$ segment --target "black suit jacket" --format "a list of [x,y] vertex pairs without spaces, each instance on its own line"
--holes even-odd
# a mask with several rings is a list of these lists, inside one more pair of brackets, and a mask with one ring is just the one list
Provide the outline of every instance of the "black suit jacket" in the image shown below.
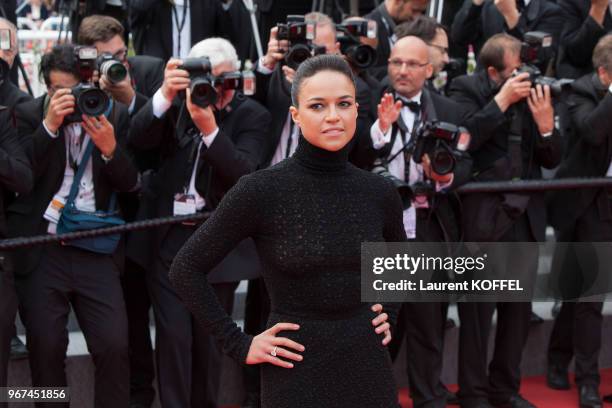
[[370,73],[380,81],[383,77],[387,75],[387,67],[391,49],[389,40],[394,34],[395,23],[391,17],[387,14],[383,1],[380,5],[371,12],[363,17],[377,22],[377,33],[378,43],[376,51],[377,51],[377,59],[374,65],[369,70]]
[[[134,38],[134,46],[138,55],[147,55],[157,57],[166,61],[172,56],[173,48],[173,37],[172,33],[173,21],[172,5],[166,0],[131,0],[129,5],[130,9],[130,25]],[[216,36],[230,39],[231,25],[229,13],[222,8],[220,0],[190,0],[191,36],[191,46],[204,39]]]
[[[458,77],[452,83],[448,95],[468,110],[469,114],[466,124],[472,135],[472,139],[469,150],[474,161],[474,177],[476,181],[489,181],[510,180],[512,176],[508,148],[508,139],[511,123],[510,109],[503,114],[493,99],[497,91],[484,71],[475,75]],[[503,194],[478,193],[466,195],[463,199],[463,217],[465,237],[467,241],[496,241],[526,210],[534,238],[539,241],[545,240],[546,213],[543,193]],[[540,167],[553,168],[559,164],[562,154],[560,133],[555,129],[552,136],[546,140],[541,137],[528,109],[523,114],[522,139],[522,179],[540,179],[542,175]]]
[[512,30],[508,29],[503,16],[499,11],[492,0],[487,0],[480,6],[475,6],[471,0],[465,0],[463,7],[456,15],[451,28],[451,40],[457,44],[466,46],[470,43],[474,45],[477,54],[486,41],[495,34],[505,32],[521,40],[526,32],[533,31],[542,31],[553,35],[553,48],[556,52],[563,24],[563,16],[561,10],[554,2],[547,0],[531,0],[525,11],[521,14],[518,24]]
[[593,68],[592,65],[592,54],[596,44],[600,38],[612,30],[612,18],[607,10],[605,14],[603,27],[598,24],[593,18],[589,16],[590,2],[579,0],[558,0],[558,3],[563,13],[564,22],[563,29],[561,36],[561,43],[559,59],[559,63],[557,67],[557,77],[577,78],[591,72]]
[[7,79],[0,84],[0,105],[5,106],[12,112],[17,105],[28,101],[32,99],[30,95],[20,90],[20,89]]
[[[52,138],[42,126],[44,103],[45,97],[43,96],[18,106],[15,112],[17,120],[17,129],[18,135],[31,163],[34,176],[34,189],[28,194],[21,194],[8,208],[8,230],[11,237],[40,235],[47,233],[48,222],[44,219],[43,215],[51,200],[62,184],[66,163],[66,149],[63,128],[57,138]],[[134,190],[138,185],[138,172],[125,152],[124,147],[129,121],[126,108],[118,104],[115,107],[115,115],[110,118],[114,126],[117,142],[117,147],[112,160],[107,163],[102,160],[100,151],[95,146],[92,155],[96,210],[107,210],[112,192],[124,192]],[[15,251],[16,274],[27,275],[38,265],[43,247],[36,246],[31,248]]]
[[[612,110],[612,95],[601,83],[596,74],[589,74],[579,79],[572,84],[573,91],[570,97],[569,106],[571,117],[576,130],[575,134],[576,140],[572,144],[571,150],[557,171],[556,178],[579,177],[604,177],[612,159],[612,124],[610,114]],[[549,208],[550,212],[549,217],[551,224],[559,230],[567,230],[572,228],[577,219],[587,211],[597,211],[600,220],[612,220],[612,215],[606,190],[601,188],[580,188],[556,191],[550,194]]]
[[[216,207],[224,195],[237,181],[240,177],[255,170],[260,160],[262,146],[270,125],[270,114],[256,101],[237,94],[230,106],[219,114],[217,121],[220,130],[210,148],[202,144],[201,156],[196,172],[196,190],[206,201],[206,208],[211,210]],[[143,218],[154,216],[172,216],[175,193],[181,193],[191,174],[187,165],[195,145],[200,139],[187,137],[186,132],[193,126],[186,109],[175,105],[161,118],[154,117],[151,99],[132,120],[129,139],[131,144],[142,149],[162,147],[165,157],[157,174],[151,178],[145,189],[139,212]],[[153,250],[169,268],[176,253],[193,232],[193,228],[178,225],[158,228],[155,238],[149,233],[131,235],[128,245],[129,254],[138,262],[146,266],[149,251]],[[210,282],[230,282],[253,278],[259,275],[259,263],[252,240],[245,240],[238,248],[230,253],[225,259],[209,276]]]
[[165,61],[159,58],[141,55],[143,56],[134,56],[128,58],[130,76],[132,80],[136,94],[136,99],[134,109],[132,115],[138,112],[163,84],[165,65]]

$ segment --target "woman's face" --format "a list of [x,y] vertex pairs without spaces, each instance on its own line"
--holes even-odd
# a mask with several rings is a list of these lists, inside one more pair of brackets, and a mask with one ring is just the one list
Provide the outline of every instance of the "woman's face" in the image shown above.
[[355,87],[349,78],[339,72],[331,71],[322,71],[304,80],[298,95],[298,101],[299,107],[291,107],[290,111],[294,121],[300,128],[305,139],[314,146],[330,151],[337,151],[343,148],[352,138],[355,132],[358,106],[355,100]]

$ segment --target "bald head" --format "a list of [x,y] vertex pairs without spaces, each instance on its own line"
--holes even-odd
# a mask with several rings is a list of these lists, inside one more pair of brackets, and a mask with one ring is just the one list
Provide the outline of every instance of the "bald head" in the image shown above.
[[391,59],[396,55],[403,59],[410,55],[415,57],[424,62],[429,62],[429,48],[427,44],[421,39],[415,36],[407,36],[403,37],[396,42],[391,52]]
[[8,63],[12,67],[15,58],[17,53],[17,29],[15,25],[9,21],[3,18],[0,18],[0,30],[10,30],[10,50],[0,50],[0,57]]

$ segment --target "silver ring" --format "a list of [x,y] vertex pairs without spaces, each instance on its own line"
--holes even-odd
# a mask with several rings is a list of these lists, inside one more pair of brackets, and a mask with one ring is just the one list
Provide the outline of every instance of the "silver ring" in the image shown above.
[[278,346],[275,346],[273,350],[270,352],[271,356],[276,357],[277,355],[276,351],[277,351]]

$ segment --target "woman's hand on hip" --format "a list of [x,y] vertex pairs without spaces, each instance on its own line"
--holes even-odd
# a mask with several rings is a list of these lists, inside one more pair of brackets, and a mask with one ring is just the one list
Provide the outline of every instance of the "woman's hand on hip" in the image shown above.
[[372,323],[375,328],[375,332],[378,334],[384,334],[384,338],[382,342],[384,346],[388,345],[392,338],[390,330],[391,325],[387,322],[388,318],[387,313],[383,313],[383,306],[380,304],[374,304],[371,309],[374,312],[378,313],[378,316],[372,320]]
[[294,331],[299,330],[299,325],[291,323],[277,323],[276,325],[254,337],[247,355],[246,363],[251,365],[256,364],[268,363],[285,368],[293,368],[293,363],[285,360],[302,361],[304,356],[289,350],[301,352],[305,350],[304,346],[294,341],[284,337],[277,337],[278,332],[292,330]]

